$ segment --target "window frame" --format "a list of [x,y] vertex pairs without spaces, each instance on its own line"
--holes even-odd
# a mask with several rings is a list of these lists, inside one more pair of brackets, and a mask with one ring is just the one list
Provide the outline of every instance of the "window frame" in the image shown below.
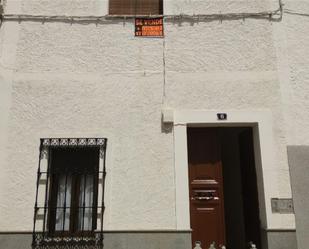
[[[48,200],[50,209],[48,210],[47,219],[47,225],[49,234],[53,236],[55,235],[60,236],[74,236],[91,235],[96,229],[97,223],[97,219],[96,215],[97,213],[98,199],[99,165],[99,160],[95,160],[98,162],[94,162],[93,172],[89,172],[89,174],[85,171],[81,174],[74,174],[74,172],[70,172],[65,169],[61,172],[53,173],[50,178],[50,186],[48,196]],[[70,176],[72,177],[71,190],[71,199],[69,208],[70,210],[70,215],[69,222],[70,220],[69,230],[65,230],[59,231],[55,229],[56,221],[57,209],[66,208],[64,207],[57,207],[57,200],[59,183],[61,175]],[[91,207],[92,207],[92,226],[91,230],[78,230],[79,209],[84,208],[80,206],[79,201],[80,195],[83,194],[80,190],[80,185],[83,180],[88,175],[93,175],[93,199]],[[53,154],[55,149],[51,149],[49,158],[51,166],[51,173],[53,170]],[[93,148],[93,150],[98,150],[96,156],[99,157],[99,148]],[[78,150],[83,150],[80,148],[72,148]]]
[[[157,12],[157,14],[155,10],[152,14],[150,10],[149,13],[144,13],[146,8],[141,6],[143,6],[143,1],[144,0],[109,0],[108,3],[108,14],[111,16],[145,16],[143,17],[150,16],[163,16],[164,10],[164,0],[149,0],[145,3],[144,4],[147,6],[146,4],[150,4],[149,2],[153,1],[157,1],[158,7]],[[115,4],[118,2],[116,1],[120,2],[117,4],[120,6],[116,7],[115,8]],[[124,3],[126,1],[129,3],[126,3],[126,7]],[[151,9],[152,8],[148,6],[148,8],[150,8]]]
[[[36,193],[34,211],[33,231],[32,248],[38,249],[41,248],[51,248],[63,245],[73,246],[78,249],[81,244],[85,249],[88,246],[94,249],[102,248],[103,244],[103,216],[105,208],[104,203],[104,195],[106,172],[105,166],[106,156],[106,150],[107,138],[43,138],[40,140],[39,163],[37,172]],[[87,175],[93,175],[93,186],[92,205],[91,203],[92,210],[91,229],[87,230],[78,230],[79,211],[75,209],[75,213],[72,218],[76,220],[74,229],[67,231],[56,231],[56,211],[52,218],[50,212],[52,207],[51,200],[53,195],[57,206],[57,200],[58,190],[54,194],[52,183],[54,180],[52,177],[52,162],[53,158],[52,153],[55,148],[62,150],[67,148],[80,150],[86,148],[91,148],[89,153],[94,157],[92,162],[94,167],[90,166],[91,172],[87,173],[87,169],[82,168],[83,172],[78,176],[80,184],[83,179],[87,185]],[[70,205],[70,208],[84,208],[84,213],[85,207],[80,205],[80,192],[77,196],[78,191],[70,189],[76,194],[75,202],[77,203],[74,207]],[[83,212],[82,223],[84,221],[85,216]],[[60,180],[61,175],[60,173],[58,181]],[[75,187],[79,184],[75,183]],[[44,199],[40,195],[44,195]],[[72,202],[73,197],[70,197]],[[71,224],[71,216],[70,221]]]

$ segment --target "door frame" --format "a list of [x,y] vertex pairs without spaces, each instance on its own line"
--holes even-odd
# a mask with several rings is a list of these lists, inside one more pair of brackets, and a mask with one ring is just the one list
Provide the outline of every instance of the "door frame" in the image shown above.
[[[295,218],[294,214],[273,214],[271,208],[271,198],[279,197],[280,193],[277,182],[282,175],[274,162],[274,153],[275,155],[274,144],[273,123],[271,111],[267,110],[242,111],[238,110],[173,110],[174,137],[174,145],[175,187],[175,196],[176,230],[190,230],[190,212],[189,193],[188,170],[187,133],[187,127],[252,127],[253,131],[254,151],[258,190],[259,208],[259,214],[261,222],[261,228],[266,230],[275,229],[295,229]],[[217,113],[227,113],[227,120],[218,120]],[[288,176],[286,184],[290,185],[290,179]]]

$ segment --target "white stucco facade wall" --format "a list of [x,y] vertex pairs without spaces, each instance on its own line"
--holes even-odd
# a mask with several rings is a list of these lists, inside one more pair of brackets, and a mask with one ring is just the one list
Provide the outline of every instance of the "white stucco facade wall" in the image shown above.
[[284,16],[282,23],[277,23],[274,25],[278,48],[282,50],[277,54],[280,55],[279,66],[279,72],[282,79],[282,93],[287,122],[287,130],[288,144],[293,145],[308,145],[309,141],[308,124],[309,126],[308,109],[309,104],[308,99],[309,73],[308,68],[309,59],[308,57],[309,51],[309,19],[308,15],[309,11],[309,1],[285,1],[286,14]]
[[[7,206],[4,202],[5,199],[4,194],[7,189],[6,183],[7,179],[8,161],[8,157],[9,153],[8,148],[8,144],[10,120],[11,97],[12,91],[13,78],[14,72],[16,68],[16,51],[19,34],[19,25],[15,23],[2,23],[0,29],[0,171],[2,172],[0,175],[0,189],[3,191],[0,191],[0,209],[7,208]],[[20,10],[20,1],[16,1],[11,5],[16,11]],[[8,9],[5,1],[1,1],[4,10]],[[2,224],[0,221],[0,227]]]
[[[14,58],[10,72],[0,71],[1,83],[1,111],[5,114],[1,122],[1,139],[0,160],[3,171],[0,192],[0,229],[6,231],[30,231],[32,226],[36,173],[39,154],[39,138],[44,137],[108,137],[108,148],[105,228],[109,230],[176,229],[175,182],[173,132],[161,132],[161,108],[208,110],[226,109],[251,110],[266,109],[272,113],[272,123],[274,147],[274,164],[272,170],[274,185],[266,189],[272,197],[291,197],[291,193],[286,151],[287,144],[299,143],[308,144],[309,135],[302,136],[295,132],[293,124],[295,116],[301,118],[297,129],[303,129],[302,123],[308,122],[309,118],[293,111],[296,106],[289,104],[288,94],[293,93],[295,104],[305,110],[307,98],[293,81],[298,73],[296,69],[305,64],[287,51],[296,47],[296,38],[288,31],[293,30],[294,34],[300,36],[305,30],[292,29],[294,19],[276,23],[261,19],[229,20],[191,23],[172,20],[165,22],[165,39],[150,39],[134,38],[134,22],[114,19],[103,23],[86,24],[53,22],[6,22],[0,30],[2,43],[1,62],[7,58]],[[49,15],[107,15],[108,6],[106,1],[27,1],[16,8],[16,1],[8,0],[6,9],[7,13],[44,14]],[[182,1],[170,0],[164,2],[165,14],[183,14],[269,11],[277,8],[277,2],[235,1],[211,1],[201,6],[201,1]],[[273,215],[268,228],[290,229],[295,227],[294,220]],[[305,45],[308,37],[296,51],[304,56],[308,49]],[[308,71],[296,80],[306,87]],[[288,76],[291,80],[282,77],[281,71],[287,72],[291,59],[292,66]],[[14,43],[13,52],[14,56],[2,54]],[[9,75],[10,81],[4,80],[4,75]],[[284,35],[286,40],[276,38]],[[14,41],[5,43],[5,38]],[[7,29],[8,35],[3,36]]]
[[[288,145],[297,146],[297,148],[306,147],[309,141],[308,126],[308,109],[309,105],[308,98],[309,70],[308,72],[309,36],[309,1],[285,1],[285,14],[282,22],[274,24],[274,36],[276,39],[278,59],[278,71],[281,83],[282,101],[286,123],[286,134]],[[304,175],[303,180],[301,177],[293,178],[292,186],[294,205],[295,203],[296,221],[297,243],[299,249],[307,248],[308,244],[307,236],[308,232],[308,220],[304,217],[308,217],[308,204],[306,204],[307,197],[308,181],[306,177],[307,166],[304,162],[300,165],[296,165],[291,162],[291,174],[296,172],[300,175]],[[301,160],[301,156],[295,156]]]

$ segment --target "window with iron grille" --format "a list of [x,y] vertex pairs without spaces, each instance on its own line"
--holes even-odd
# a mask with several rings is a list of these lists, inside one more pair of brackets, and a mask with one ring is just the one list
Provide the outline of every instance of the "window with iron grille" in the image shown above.
[[163,0],[109,0],[109,14],[112,15],[162,15],[163,13]]
[[103,138],[47,138],[41,139],[40,148],[40,157],[37,175],[36,194],[36,198],[34,210],[34,217],[33,238],[32,247],[37,249],[42,248],[90,248],[94,249],[103,247],[103,224],[104,202],[105,164],[106,145],[107,139]]

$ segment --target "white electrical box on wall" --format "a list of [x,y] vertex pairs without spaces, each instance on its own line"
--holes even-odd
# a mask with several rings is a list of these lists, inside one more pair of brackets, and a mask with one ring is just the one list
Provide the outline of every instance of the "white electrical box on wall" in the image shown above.
[[162,112],[162,122],[165,123],[173,123],[174,121],[173,109],[165,108],[167,109],[163,109]]

